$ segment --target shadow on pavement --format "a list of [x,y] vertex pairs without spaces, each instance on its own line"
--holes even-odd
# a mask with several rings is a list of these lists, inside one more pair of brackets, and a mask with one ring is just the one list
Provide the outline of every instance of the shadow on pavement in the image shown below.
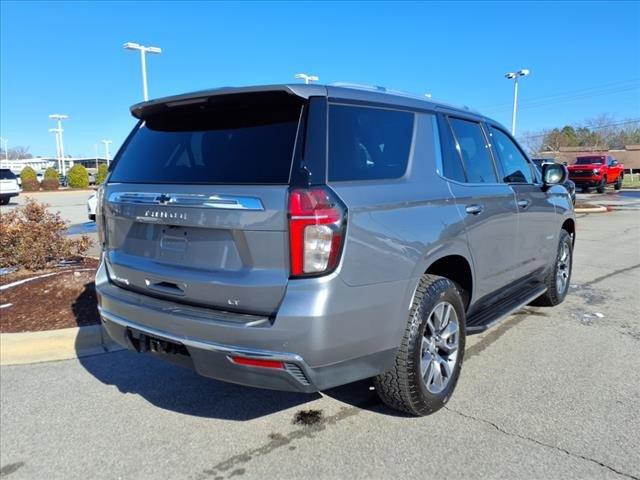
[[319,394],[305,394],[257,389],[221,382],[203,377],[188,369],[173,365],[147,355],[126,351],[121,351],[108,354],[78,359],[85,369],[102,383],[115,386],[123,394],[139,395],[157,407],[189,415],[227,420],[244,421],[260,417],[303,404],[320,398]]
[[[161,360],[150,355],[123,350],[107,354],[81,357],[79,361],[86,371],[104,384],[114,386],[123,394],[139,395],[157,407],[189,415],[239,421],[249,420],[308,403],[322,397],[319,393],[308,394],[260,389],[227,383],[203,377],[191,370]],[[381,402],[372,387],[372,381],[368,379],[321,392],[326,396],[353,407],[389,415],[401,415],[387,407]],[[86,325],[88,319],[98,319],[95,292],[95,284],[88,284],[72,306],[79,327]],[[76,352],[84,348],[76,341]],[[107,344],[109,339],[105,338],[103,343]]]

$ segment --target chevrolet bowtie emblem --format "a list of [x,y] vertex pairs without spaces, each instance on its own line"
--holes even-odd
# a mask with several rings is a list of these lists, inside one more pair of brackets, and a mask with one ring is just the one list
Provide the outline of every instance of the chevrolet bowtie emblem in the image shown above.
[[163,204],[171,203],[171,202],[175,200],[170,196],[165,194],[161,194],[161,195],[155,198],[155,199],[158,203]]

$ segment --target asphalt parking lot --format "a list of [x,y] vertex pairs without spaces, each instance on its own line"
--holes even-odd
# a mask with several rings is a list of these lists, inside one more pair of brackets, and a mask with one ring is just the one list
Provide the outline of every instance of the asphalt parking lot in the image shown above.
[[[252,389],[201,378],[189,371],[125,351],[75,360],[0,368],[0,476],[12,478],[184,478],[220,480],[230,478],[506,478],[510,479],[565,478],[640,478],[640,216],[636,210],[622,209],[603,214],[579,215],[574,270],[570,293],[565,302],[554,309],[527,307],[482,335],[470,337],[458,389],[445,409],[427,418],[401,417],[379,403],[366,381],[314,395],[293,394]],[[311,409],[321,411],[323,421],[309,427],[292,423],[298,411]]]

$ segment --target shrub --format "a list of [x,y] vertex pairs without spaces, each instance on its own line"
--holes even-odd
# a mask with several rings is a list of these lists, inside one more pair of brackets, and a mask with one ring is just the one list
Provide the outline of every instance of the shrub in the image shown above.
[[99,185],[103,184],[106,178],[108,173],[108,169],[106,164],[100,164],[97,171],[96,177],[96,184]]
[[59,189],[59,182],[57,178],[44,178],[42,182],[41,181],[41,186],[42,190],[48,191],[57,190]]
[[[25,191],[31,192],[35,191],[39,191],[40,187],[40,183],[38,182],[37,178],[25,178],[27,179],[22,178],[21,185],[22,190]],[[24,168],[28,168],[30,167],[26,167]]]
[[59,181],[59,175],[57,171],[53,167],[49,167],[45,170],[44,175],[44,179],[54,179],[58,181]]
[[20,174],[21,181],[24,183],[25,180],[30,180],[30,179],[38,181],[37,180],[37,175],[35,171],[32,167],[27,166],[25,167],[24,167]]
[[87,188],[89,185],[89,178],[87,170],[84,166],[80,165],[74,165],[68,172],[67,176],[68,180],[68,185],[72,188]]
[[29,198],[25,206],[19,206],[5,214],[0,213],[0,268],[17,266],[30,270],[36,270],[55,265],[62,260],[69,260],[86,252],[92,243],[91,239],[85,235],[77,239],[71,239],[65,236],[67,226],[58,213],[47,212],[47,205]]

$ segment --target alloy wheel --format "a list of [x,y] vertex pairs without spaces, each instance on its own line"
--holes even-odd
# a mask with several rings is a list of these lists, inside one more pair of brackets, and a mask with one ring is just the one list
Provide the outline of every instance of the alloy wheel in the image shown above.
[[451,381],[458,356],[459,332],[459,321],[455,308],[448,302],[443,301],[436,304],[429,315],[421,346],[421,376],[428,391],[433,394],[437,394],[443,391]]

